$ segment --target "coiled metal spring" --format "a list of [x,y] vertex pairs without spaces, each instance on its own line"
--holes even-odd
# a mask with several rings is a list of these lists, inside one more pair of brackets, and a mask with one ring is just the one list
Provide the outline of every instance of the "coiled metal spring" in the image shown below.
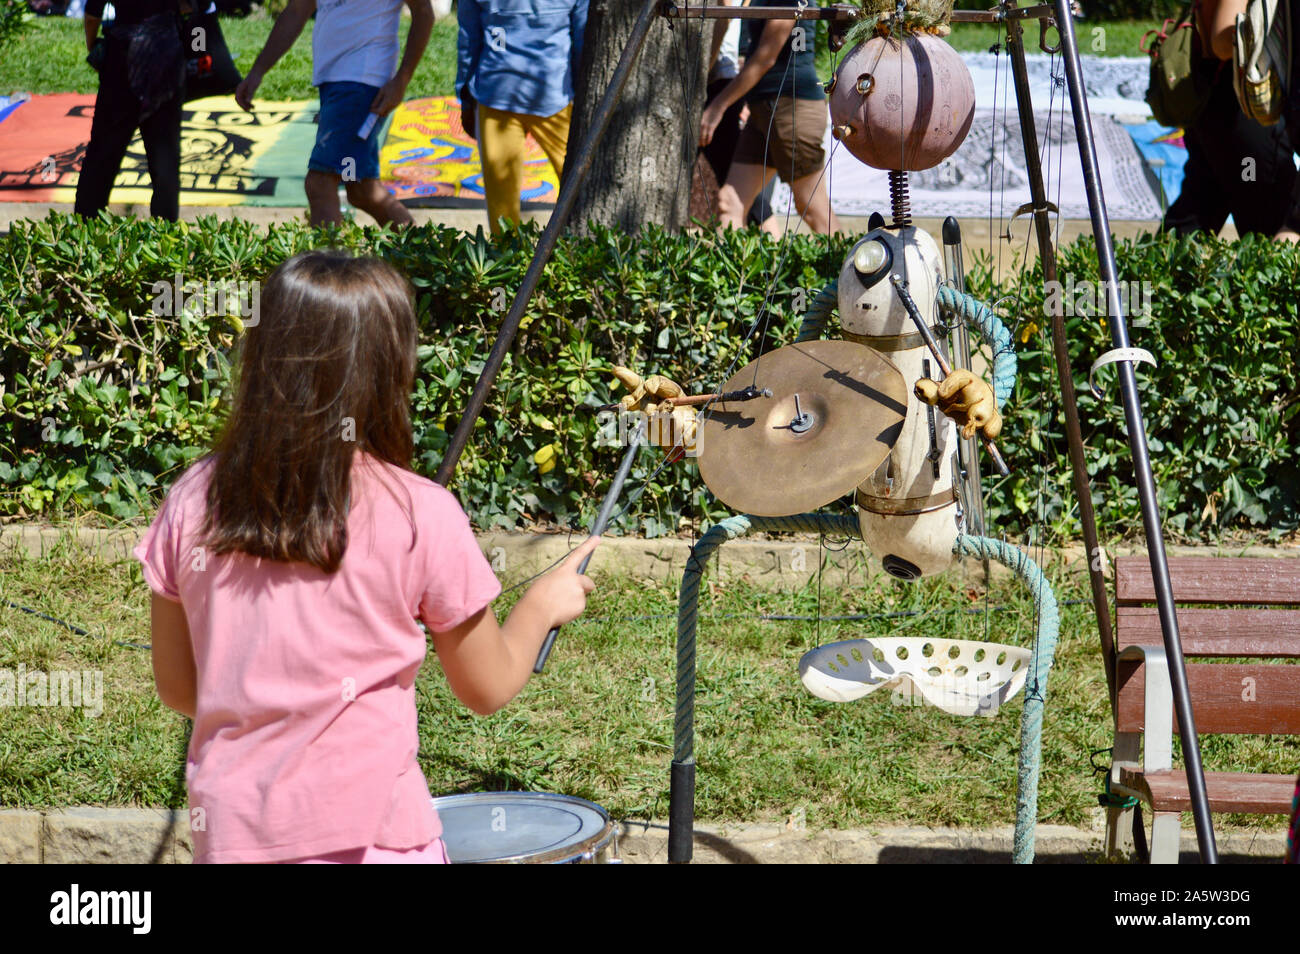
[[898,170],[890,170],[888,174],[891,208],[894,228],[901,228],[911,224],[910,203],[907,172]]

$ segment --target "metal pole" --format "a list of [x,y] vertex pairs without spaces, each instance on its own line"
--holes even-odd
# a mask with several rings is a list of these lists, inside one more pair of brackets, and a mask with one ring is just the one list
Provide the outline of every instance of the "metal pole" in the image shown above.
[[[590,529],[589,538],[601,536],[607,527],[639,450],[645,430],[646,422],[641,420],[629,437],[628,446]],[[541,647],[533,671],[535,675],[542,673],[560,630],[560,626],[554,626],[548,633]],[[577,570],[578,575],[586,574],[591,558],[590,553],[582,559]]]
[[444,486],[448,484],[483,408],[496,377],[516,334],[528,303],[552,254],[559,236],[566,225],[579,191],[590,169],[596,148],[606,131],[619,98],[660,6],[661,0],[645,0],[610,82],[599,104],[591,126],[575,157],[566,163],[565,174],[556,206],[540,239],[529,267],[498,333],[497,337],[435,476],[435,480]]
[[[1101,558],[1101,550],[1086,461],[1062,308],[1056,308],[1050,316],[1053,348],[1065,419],[1067,443],[1072,469],[1072,479],[1087,556],[1093,603],[1098,625],[1104,666],[1113,716],[1115,712],[1116,664],[1112,620]],[[1007,24],[1007,49],[1010,57],[1033,209],[1033,215],[1044,281],[1057,282],[1057,264],[1048,215],[1048,204],[1043,177],[1025,57],[1023,29],[1018,20],[1008,19]]]
[[[1205,864],[1216,864],[1218,859],[1177,620],[1137,382],[1132,361],[1118,361],[1117,368],[1151,568],[1182,745],[1201,858]],[[1127,323],[1120,304],[1116,265],[1085,93],[1074,25],[1067,0],[1056,0],[1057,22],[1094,235],[1096,240],[1101,278],[1107,291],[1108,321],[1114,348],[1130,347]]]
[[[958,455],[958,480],[964,488],[965,520],[975,536],[984,536],[986,531],[981,471],[978,453],[978,442],[973,438],[960,438],[957,445]],[[960,225],[956,217],[948,216],[943,222],[942,235],[945,270],[949,280],[958,292],[965,293],[964,261]],[[964,321],[958,323],[950,334],[951,344],[959,368],[972,370],[974,352],[971,345],[968,325]],[[985,583],[991,580],[989,559],[986,555],[982,561]]]

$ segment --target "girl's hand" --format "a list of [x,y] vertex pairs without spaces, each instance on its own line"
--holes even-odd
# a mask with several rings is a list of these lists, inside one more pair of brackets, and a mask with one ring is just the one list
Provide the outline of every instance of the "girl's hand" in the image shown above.
[[554,569],[532,585],[514,607],[504,625],[499,625],[489,606],[452,629],[433,633],[434,646],[452,690],[460,700],[477,713],[489,714],[502,708],[521,690],[530,677],[541,646],[549,630],[581,616],[594,583],[590,578],[577,572],[579,563],[599,545],[599,538],[589,538]]
[[587,596],[594,588],[594,581],[588,576],[578,573],[578,567],[583,558],[594,552],[601,541],[599,537],[591,537],[571,553],[565,560],[531,586],[526,596],[542,612],[552,617],[548,628],[563,625],[579,617],[586,608]]

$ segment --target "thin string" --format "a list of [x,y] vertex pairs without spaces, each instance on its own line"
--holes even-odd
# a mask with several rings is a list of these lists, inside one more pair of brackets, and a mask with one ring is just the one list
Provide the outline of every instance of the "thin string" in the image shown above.
[[[996,24],[995,43],[992,49],[995,67],[990,154],[989,187],[989,241],[997,247],[995,255],[991,246],[990,264],[993,271],[992,278],[995,288],[1002,272],[1003,246],[1001,237],[1005,207],[1007,160],[1009,145],[1006,127],[1006,105],[1009,94],[1007,76],[1000,71],[1001,55],[1008,41],[1004,32],[1004,21],[1000,20]],[[992,578],[985,579],[984,594],[984,641],[992,641],[990,607]],[[993,228],[994,180],[995,172],[1000,168],[1001,180],[998,193],[997,232]],[[998,103],[999,92],[1002,98],[1002,110],[999,114]],[[1001,136],[1001,152],[998,151],[999,132]]]
[[[685,89],[683,93],[684,100],[682,114],[684,121],[688,121],[693,114],[691,104],[695,101],[685,96]],[[697,542],[696,523],[693,506],[692,509],[690,523],[691,545],[693,550]],[[705,73],[704,77],[705,93],[705,97],[707,100],[708,78],[715,64],[711,61],[705,64]],[[694,254],[699,247],[701,241],[699,236],[696,236],[693,245],[691,258],[694,259]],[[687,134],[684,138],[687,143],[691,142],[693,137],[697,135],[696,131],[688,129]],[[706,21],[701,16],[701,29],[700,42],[703,43],[704,24]],[[698,139],[693,140],[697,143],[697,156],[699,155],[698,144]],[[724,183],[718,183],[720,190]],[[709,49],[712,50],[712,43],[710,39],[710,44]],[[689,6],[689,0],[686,0],[687,6]],[[688,199],[688,209],[689,207],[689,197]],[[688,506],[690,502],[688,498]],[[698,96],[698,89],[696,93]]]
[[819,532],[817,580],[815,616],[815,626],[814,645],[819,647],[822,643],[821,638],[822,604],[822,589],[824,561],[827,555],[825,551],[825,535],[824,530]]
[[[778,93],[769,117],[769,121],[764,140],[764,149],[762,165],[763,175],[763,185],[757,197],[761,197],[766,188],[769,179],[766,175],[770,145],[777,109],[775,103],[780,101],[780,93],[784,88],[787,76],[789,76],[794,60],[794,52],[791,47],[778,88]],[[788,230],[784,230],[780,242],[781,255],[770,279],[759,314],[762,318],[762,331],[760,335],[760,340],[766,338],[770,317],[770,301],[775,289],[780,270],[784,262],[784,252],[788,245],[789,238]],[[757,389],[762,355],[761,350],[755,357],[752,385]],[[739,356],[743,352],[738,350],[737,357],[727,371],[730,372]],[[749,209],[742,209],[742,215],[747,220]],[[748,334],[742,344],[742,348],[747,344],[750,336]],[[711,404],[704,407],[706,411],[711,408]],[[728,373],[724,381],[730,378],[730,373]],[[741,223],[746,226],[747,221]],[[793,102],[792,104],[792,117],[793,115]],[[761,222],[759,227],[761,233]],[[717,390],[722,390],[720,386]]]
[[[1005,73],[1002,78],[1002,111],[999,119],[996,102],[997,89],[995,84],[995,112],[994,116],[995,126],[1001,131],[1003,146],[1003,159],[1001,165],[1001,186],[999,191],[998,216],[999,233],[997,246],[998,250],[997,259],[997,274],[1001,274],[1002,270],[1003,252],[1001,237],[1005,214],[1005,196],[1007,188],[1007,167],[1008,137],[1006,123],[1007,104],[1009,99],[1010,93],[1007,87],[1007,78]],[[999,27],[999,33],[1003,30],[1000,22]]]
[[[1040,440],[1037,458],[1039,476],[1036,506],[1036,539],[1032,541],[1032,552],[1038,565],[1043,567],[1047,546],[1047,494],[1048,484],[1045,440]],[[1055,54],[1049,54],[1049,106],[1045,128],[1046,141],[1041,148],[1040,165],[1047,178],[1045,192],[1049,191],[1051,178],[1052,135],[1053,115],[1057,105],[1056,61]],[[1062,103],[1060,127],[1062,139],[1056,145],[1057,234],[1059,239],[1061,176],[1064,149],[1063,144],[1063,130],[1064,108]],[[1035,421],[1053,421],[1055,414],[1046,388],[1038,394]],[[1048,350],[1051,346],[1050,322],[1045,334],[1040,334],[1039,360],[1046,363]],[[1035,695],[1041,692],[1036,676],[1038,659],[1041,649],[1035,634],[1033,646],[1033,661],[1035,680],[1032,688]],[[1033,616],[1033,632],[1037,634],[1042,610],[1035,600]],[[1023,265],[1019,285],[1023,287]],[[1025,257],[1026,266],[1028,241],[1027,235]]]
[[[686,15],[679,29],[671,19],[668,23],[674,34],[672,53],[682,80],[680,87],[683,108],[681,114],[684,123],[688,123],[693,112],[692,104],[698,101],[701,93],[699,70],[692,67],[701,54],[706,26],[712,30],[711,24],[702,17],[692,33],[689,14],[689,0],[685,0]],[[683,177],[687,183],[687,218],[689,219],[689,184],[693,179],[695,160],[699,157],[698,140],[698,126],[694,130],[686,129],[682,137],[682,161],[676,173],[674,192],[679,198],[683,190]],[[655,339],[656,330],[653,325],[648,330],[643,346],[646,355],[653,356],[657,350]],[[695,235],[690,239],[692,248],[689,258],[693,258],[702,243],[701,236]],[[712,64],[706,64],[703,81],[707,86],[707,76]],[[663,522],[663,511],[656,507],[656,518]],[[625,509],[615,519],[623,519]],[[694,57],[692,53],[692,38],[694,42]],[[690,163],[685,160],[692,155]]]
[[[778,259],[771,276],[760,308],[737,348],[718,386],[711,390],[721,393],[723,384],[730,379],[739,361],[761,324],[765,335],[770,312],[770,303],[789,248],[789,235],[784,235],[780,244]],[[662,458],[628,498],[626,502],[610,520],[610,525],[617,525],[668,464],[676,450],[684,449],[683,434],[672,448],[666,448]],[[709,419],[716,398],[703,405],[697,413],[697,431]],[[775,115],[773,110],[765,138],[763,168],[767,169],[767,158]],[[787,60],[781,83],[782,89],[793,61],[793,55]],[[755,385],[757,385],[759,354],[755,362]],[[547,570],[557,564],[553,563]]]
[[994,99],[991,128],[990,155],[988,174],[989,208],[987,224],[990,243],[994,241],[993,217],[994,197],[994,173],[997,163],[997,95],[1000,67],[1001,21],[996,26],[995,42],[991,51],[995,58],[994,95]]
[[[1058,122],[1059,136],[1056,148],[1057,179],[1056,204],[1058,210],[1057,217],[1057,227],[1054,248],[1060,248],[1060,231],[1063,218],[1060,212],[1062,182],[1063,178],[1064,134],[1065,104],[1063,98],[1060,105]],[[1055,102],[1055,96],[1059,81],[1060,86],[1064,86],[1064,75],[1057,76],[1056,71],[1057,67],[1056,54],[1052,54],[1049,60],[1049,74],[1052,78],[1052,93],[1050,102]],[[1048,127],[1050,136],[1051,115],[1049,107]],[[1051,341],[1050,327],[1047,341]],[[1045,475],[1046,469],[1044,464],[1043,470]]]
[[[896,39],[899,45],[899,93],[900,105],[899,110],[901,135],[899,136],[900,152],[899,172],[904,181],[900,185],[901,190],[906,188],[906,144],[907,130],[902,126],[902,121],[906,114],[905,92],[906,88],[905,75],[903,60],[906,48],[905,35],[901,35],[897,32],[898,22],[897,8],[890,21],[890,33],[891,39]],[[905,260],[903,266],[905,270]]]
[[[794,171],[796,167],[796,150],[794,146],[798,143],[797,124],[797,110],[794,108],[797,102],[797,88],[798,70],[794,68],[791,78],[791,121],[790,166],[788,184],[791,191],[790,201],[786,208],[782,236],[783,240],[788,236],[791,214],[798,210],[793,190]],[[793,44],[791,40],[788,68],[794,65],[796,53],[793,49]],[[796,20],[794,29],[801,29],[802,21]],[[806,0],[799,0],[799,8],[802,9],[806,4]],[[816,36],[814,23],[814,53],[816,48]],[[781,89],[784,90],[784,76]],[[801,222],[803,217],[800,212]]]
[[[830,221],[834,216],[834,195],[832,162],[837,142],[832,136],[832,144],[824,171],[827,178],[827,192],[828,230],[830,226]],[[839,61],[838,50],[830,50],[831,64],[831,77],[837,76]],[[830,45],[830,32],[828,27],[827,35],[828,49]],[[826,100],[829,108],[829,95]]]

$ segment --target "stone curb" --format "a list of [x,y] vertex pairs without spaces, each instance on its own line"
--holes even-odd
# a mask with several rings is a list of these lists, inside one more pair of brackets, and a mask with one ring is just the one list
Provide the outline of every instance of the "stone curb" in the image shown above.
[[[710,864],[779,863],[1010,863],[1013,827],[982,829],[885,826],[866,829],[806,830],[774,823],[702,825],[695,831],[694,862]],[[0,810],[0,863],[91,864],[168,864],[192,862],[192,848],[186,812],[162,809],[80,807],[52,811]],[[1103,836],[1100,830],[1084,830],[1066,826],[1042,825],[1037,830],[1037,860],[1041,863],[1088,863],[1102,861]],[[1262,862],[1280,861],[1285,847],[1285,833],[1243,829],[1218,831],[1219,852],[1227,860]],[[667,825],[662,822],[626,821],[620,825],[619,856],[627,863],[667,863]],[[1183,832],[1183,862],[1196,861],[1195,833]]]
[[[985,829],[885,826],[867,829],[799,830],[778,824],[737,824],[696,828],[693,862],[713,864],[853,863],[858,864],[1010,864],[1014,838],[1013,826]],[[1036,830],[1036,863],[1103,863],[1104,831],[1042,824]],[[1216,831],[1220,856],[1226,861],[1281,862],[1285,849],[1285,832]],[[620,842],[620,856],[628,863],[667,863],[667,824],[625,821]],[[1180,854],[1184,864],[1199,861],[1195,833],[1190,830],[1183,832]]]
[[[811,535],[784,535],[779,539],[737,539],[719,548],[710,562],[709,576],[722,580],[745,579],[760,587],[798,589],[816,582],[818,538]],[[692,545],[690,540],[675,538],[610,537],[604,542],[593,565],[593,571],[613,573],[654,582],[680,582]],[[16,523],[0,525],[0,552],[13,547],[39,558],[68,542],[104,559],[127,559],[145,528],[99,529],[72,526],[54,527]],[[480,546],[505,586],[522,581],[552,565],[582,539],[578,534],[488,532],[476,534]],[[882,572],[879,561],[860,545],[840,550],[828,547],[824,555],[823,586],[840,587],[863,584]],[[1300,547],[1208,547],[1170,546],[1169,555],[1214,555],[1286,558],[1300,558]],[[1042,562],[1048,566],[1061,565],[1081,573],[1086,570],[1085,554],[1081,543],[1049,551]],[[1109,549],[1110,557],[1145,552],[1141,547],[1122,546]],[[967,573],[979,573],[975,561],[968,561]],[[996,566],[995,576],[1008,571]]]

